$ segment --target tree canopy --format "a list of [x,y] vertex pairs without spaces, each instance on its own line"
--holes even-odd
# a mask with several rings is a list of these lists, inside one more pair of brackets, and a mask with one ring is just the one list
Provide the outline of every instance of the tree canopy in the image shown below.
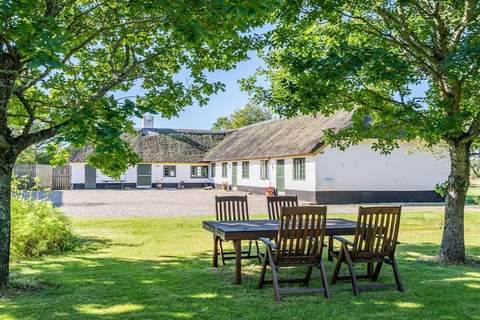
[[220,130],[235,129],[259,122],[271,119],[272,115],[271,111],[254,104],[248,102],[243,108],[237,109],[234,113],[227,117],[225,116],[218,118],[212,126],[212,130]]
[[[247,32],[265,21],[269,2],[265,1],[246,4],[238,2],[207,1],[17,1],[4,1],[0,6],[2,29],[0,33],[0,66],[1,74],[0,97],[0,152],[18,154],[30,145],[54,136],[78,146],[88,143],[95,147],[96,155],[90,160],[110,174],[118,173],[137,160],[127,145],[119,138],[122,133],[131,129],[130,116],[139,116],[146,112],[159,113],[167,117],[175,116],[179,111],[197,101],[202,105],[206,103],[209,95],[223,89],[222,83],[207,81],[205,73],[217,69],[230,69],[239,61],[245,59],[247,50],[252,49],[252,36]],[[142,88],[144,94],[126,98],[121,94],[133,87]],[[189,82],[177,80],[176,75],[181,71],[188,73]],[[112,163],[111,156],[114,152],[117,156]]]
[[[10,192],[12,168],[21,151],[48,139],[55,139],[57,144],[68,143],[74,146],[91,145],[95,152],[87,160],[108,175],[117,177],[139,159],[126,142],[121,139],[123,133],[133,130],[131,118],[146,113],[160,113],[166,117],[175,116],[181,110],[197,101],[201,105],[207,104],[208,96],[223,89],[222,83],[207,81],[206,73],[218,69],[227,70],[233,68],[237,62],[246,59],[248,51],[257,48],[251,30],[267,22],[276,0],[246,1],[192,0],[163,1],[147,0],[112,0],[92,1],[36,0],[14,1],[7,0],[0,3],[0,268],[0,287],[6,285],[8,278],[10,226]],[[180,80],[179,74],[187,74],[187,81]],[[133,88],[140,93],[132,96],[128,93]]]
[[[362,1],[331,0],[311,1],[287,2],[276,11],[275,29],[268,35],[268,43],[263,54],[267,67],[258,73],[270,83],[267,87],[256,84],[255,78],[245,81],[244,86],[253,92],[255,99],[274,109],[278,113],[285,116],[293,116],[299,113],[320,113],[329,115],[341,109],[352,112],[352,125],[337,133],[329,132],[328,137],[334,145],[344,148],[368,138],[375,139],[374,148],[388,153],[397,146],[398,139],[424,141],[428,146],[444,141],[449,147],[452,166],[446,199],[446,221],[442,243],[441,256],[444,261],[464,261],[463,226],[463,210],[465,195],[468,188],[469,154],[471,146],[480,134],[480,21],[480,2],[472,0],[427,1],[423,0],[405,1],[366,0]],[[417,95],[413,89],[419,86],[425,87],[427,92]]]

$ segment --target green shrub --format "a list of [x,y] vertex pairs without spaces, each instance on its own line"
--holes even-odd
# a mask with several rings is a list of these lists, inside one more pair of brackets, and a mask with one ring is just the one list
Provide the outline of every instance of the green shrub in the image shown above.
[[471,195],[471,197],[472,201],[475,205],[480,206],[480,195]]
[[444,181],[446,182],[436,184],[435,186],[435,190],[437,194],[439,194],[443,199],[446,196],[448,184],[448,181]]
[[21,256],[32,257],[63,252],[72,249],[75,243],[75,238],[71,228],[71,220],[60,210],[53,207],[52,203],[48,201],[24,199],[19,196],[13,196],[11,206],[11,222],[12,232],[11,247],[12,253],[16,256]]

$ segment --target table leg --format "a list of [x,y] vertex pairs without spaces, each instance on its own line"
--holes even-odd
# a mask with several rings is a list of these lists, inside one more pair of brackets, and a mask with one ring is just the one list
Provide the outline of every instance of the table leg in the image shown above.
[[234,283],[237,284],[241,284],[241,240],[234,240],[233,242],[235,250],[235,278]]
[[213,266],[214,268],[218,268],[218,244],[219,240],[217,236],[214,235],[213,238],[213,259],[212,257]]

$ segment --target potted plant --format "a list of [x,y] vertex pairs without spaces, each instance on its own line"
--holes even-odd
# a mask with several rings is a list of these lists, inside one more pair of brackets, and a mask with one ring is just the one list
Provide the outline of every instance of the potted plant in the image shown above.
[[226,181],[222,182],[221,187],[221,188],[223,191],[227,191],[228,189],[228,183],[229,182]]
[[265,195],[268,197],[272,197],[274,194],[274,190],[275,190],[273,186],[267,186],[269,187],[265,188]]

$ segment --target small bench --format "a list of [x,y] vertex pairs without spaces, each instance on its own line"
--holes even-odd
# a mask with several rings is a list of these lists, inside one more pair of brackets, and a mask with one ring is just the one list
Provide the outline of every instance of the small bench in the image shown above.
[[104,180],[106,190],[107,189],[109,189],[109,186],[113,189],[119,188],[118,187],[119,184],[120,189],[124,190],[124,186],[125,180]]

